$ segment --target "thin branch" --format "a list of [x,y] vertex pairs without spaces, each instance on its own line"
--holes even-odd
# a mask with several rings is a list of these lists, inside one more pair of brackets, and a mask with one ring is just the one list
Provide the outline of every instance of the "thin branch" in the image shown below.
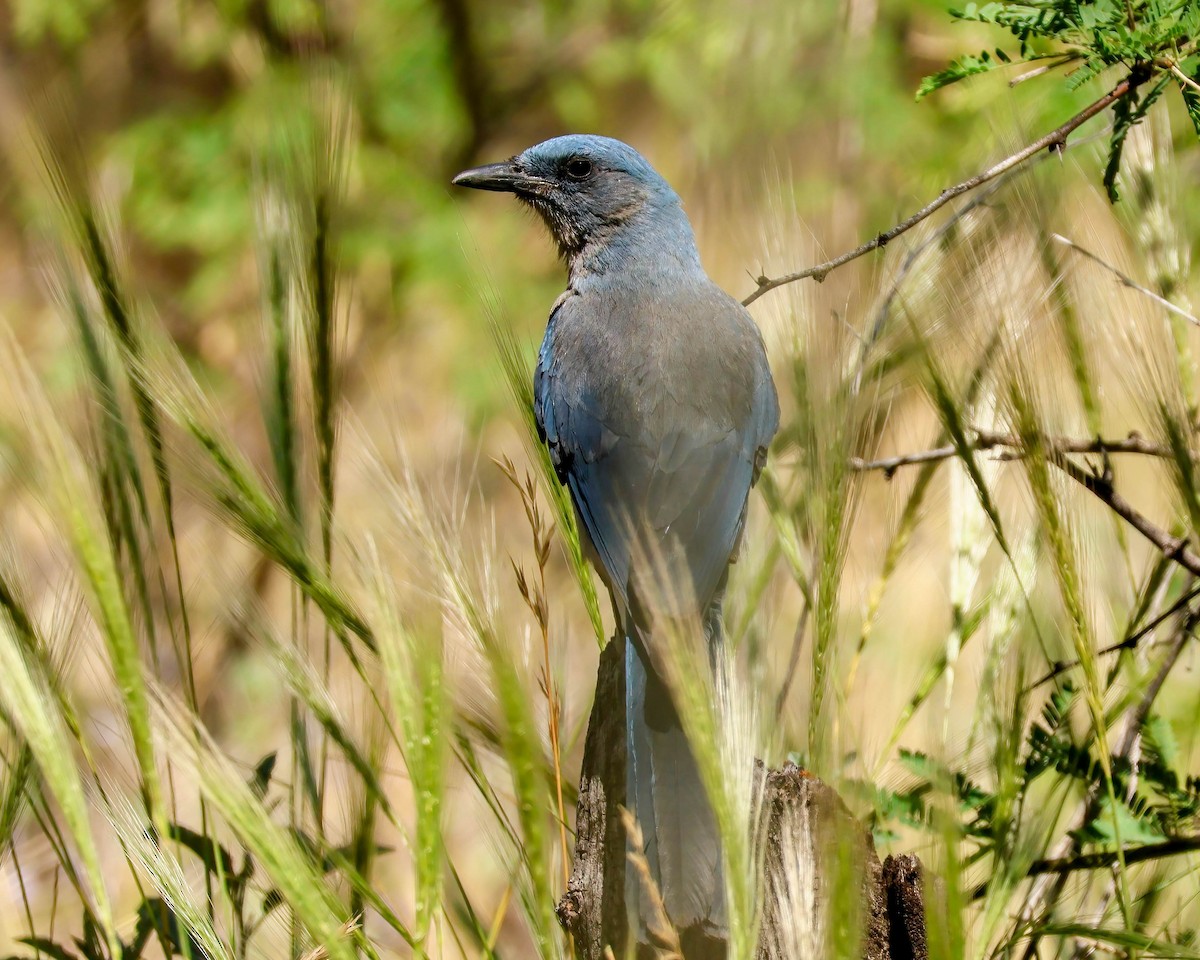
[[1009,87],[1013,88],[1027,81],[1043,75],[1069,63],[1082,59],[1082,54],[1070,54],[1051,63],[1042,65],[1020,74],[1009,81]]
[[[1183,610],[1195,599],[1200,596],[1200,586],[1187,592],[1166,610],[1120,642],[1104,647],[1097,651],[1097,656],[1102,656],[1128,649],[1135,649],[1142,640],[1173,616]],[[1079,660],[1071,660],[1057,663],[1045,674],[1023,690],[1023,694],[1027,694],[1052,681],[1059,676],[1079,666]]]
[[[1078,833],[1073,830],[1065,840],[1065,853],[1061,856],[1032,861],[1027,873],[1028,877],[1057,875],[1042,915],[1047,916],[1062,890],[1070,873],[1079,870],[1127,867],[1141,862],[1200,850],[1200,837],[1184,837],[1122,850],[1120,856],[1114,851],[1081,855],[1076,852],[1080,842]],[[1182,619],[1156,675],[1129,716],[1124,735],[1115,755],[1130,761],[1133,767],[1135,750],[1153,703],[1200,619],[1200,614],[1189,610]],[[1088,798],[1084,802],[1082,815],[1077,822],[1079,826],[1088,823],[1100,811],[1100,794],[1098,782],[1089,784]],[[986,896],[988,885],[986,881],[972,892],[972,901]],[[1031,915],[1028,901],[1021,916]],[[1039,935],[1034,931],[1031,942],[1035,945]]]
[[1147,686],[1137,706],[1129,717],[1119,753],[1125,756],[1132,756],[1141,736],[1142,730],[1149,718],[1153,704],[1165,683],[1168,676],[1175,666],[1184,648],[1192,637],[1196,626],[1200,619],[1200,614],[1190,609],[1182,619],[1174,635],[1154,677]]
[[[1134,432],[1120,440],[1059,437],[1043,438],[1044,447],[1052,454],[1136,454],[1164,458],[1173,456],[1166,447],[1149,442]],[[949,459],[957,455],[956,448],[952,444],[926,450],[873,460],[850,458],[849,467],[856,471],[882,471],[889,480],[900,467]],[[996,459],[1007,461],[1023,458],[1027,453],[1024,441],[1015,435],[980,430],[975,432],[977,438],[970,448],[979,452],[1002,448]]]
[[[1136,454],[1164,458],[1173,455],[1166,447],[1149,442],[1134,431],[1123,439],[1107,439],[1103,438],[1087,439],[1064,437],[1047,437],[1042,440],[1044,448],[1051,454]],[[1024,443],[1020,438],[1013,435],[987,431],[976,431],[981,444],[992,447],[1007,447],[1012,449],[1012,453],[1006,452],[1001,455],[1003,459],[1019,459],[1025,455]]]
[[[1132,453],[1166,458],[1172,455],[1165,448],[1148,442],[1135,433],[1123,440],[1086,440],[1058,437],[1046,438],[1043,442],[1049,461],[1086,489],[1139,532],[1166,557],[1196,576],[1200,576],[1200,556],[1189,548],[1187,538],[1175,537],[1151,521],[1116,491],[1109,477],[1089,472],[1067,458],[1066,454],[1089,453]],[[850,467],[856,470],[883,470],[888,477],[901,466],[946,459],[956,455],[953,447],[942,447],[926,451],[873,461],[851,458]],[[1000,454],[1000,459],[1016,459],[1025,455],[1025,444],[1016,436],[977,430],[973,449],[986,450],[998,447],[1009,448]]]
[[1138,292],[1152,300],[1170,312],[1185,319],[1195,325],[1200,326],[1200,319],[1149,289],[1141,285],[1125,274],[1090,251],[1080,246],[1071,240],[1058,234],[1051,234],[1051,238],[1057,242],[1063,244],[1112,273],[1122,285]]
[[1196,576],[1200,576],[1200,557],[1188,547],[1188,538],[1178,538],[1153,523],[1130,504],[1122,495],[1117,492],[1108,478],[1090,473],[1064,457],[1052,455],[1049,459],[1061,470],[1095,496],[1146,538],[1166,557]]
[[1182,83],[1195,89],[1196,91],[1200,91],[1200,83],[1188,76],[1176,64],[1171,63],[1168,68],[1173,75]]
[[[1117,862],[1117,851],[1077,855],[1073,857],[1036,860],[1031,864],[1029,875],[1070,873],[1081,870],[1104,869]],[[1123,850],[1126,866],[1157,859],[1200,851],[1200,837],[1178,837],[1154,844],[1150,844]]]
[[[1105,869],[1118,862],[1117,851],[1102,852],[1036,860],[1031,863],[1026,875],[1032,877],[1042,875],[1064,875],[1079,871]],[[1128,866],[1148,861],[1200,851],[1200,837],[1177,837],[1162,842],[1123,849],[1124,863]],[[973,890],[971,896],[972,900],[982,899],[987,893],[989,883],[985,882]]]
[[[1083,470],[1065,456],[1052,454],[1048,460],[1103,502],[1158,548],[1166,558],[1180,565],[1196,576],[1200,568],[1200,557],[1188,549],[1186,538],[1176,538],[1154,524],[1132,507],[1114,488],[1108,476],[1098,476]],[[1021,923],[1028,924],[1033,932],[1024,955],[1025,960],[1033,960],[1037,956],[1038,930],[1039,923],[1035,911],[1043,918],[1049,915],[1064,888],[1069,871],[1041,870],[1043,874],[1057,874],[1057,878],[1047,885],[1045,878],[1035,882],[1020,911]],[[1095,817],[1100,808],[1099,781],[1094,781],[1090,786],[1073,829],[1060,845],[1063,854],[1058,860],[1068,862],[1082,859],[1077,856],[1079,837],[1074,831]],[[1138,728],[1128,727],[1117,755],[1128,759],[1136,743]],[[1164,664],[1168,673],[1183,646],[1178,637]],[[1182,630],[1184,640],[1190,635],[1195,624],[1194,614],[1189,612]],[[1137,854],[1136,850],[1124,858],[1126,867],[1150,856]],[[1137,708],[1138,712],[1147,711],[1154,698],[1143,697]],[[1152,692],[1156,696],[1166,672],[1160,671]]]
[[863,472],[879,470],[884,472],[886,478],[890,480],[896,471],[901,467],[945,460],[954,457],[958,451],[951,444],[939,447],[885,458],[870,460],[854,457],[850,458],[849,465],[852,470]]
[[936,198],[911,216],[854,249],[815,266],[776,278],[758,277],[756,289],[742,301],[747,306],[766,293],[784,285],[810,278],[822,282],[830,272],[874,250],[882,248],[894,239],[926,219],[954,199],[998,177],[1047,149],[1063,149],[1071,133],[1116,102],[1128,95],[1149,77],[1147,69],[1132,72],[1107,94],[1092,103],[1065,123],[980,173],[945,190]]

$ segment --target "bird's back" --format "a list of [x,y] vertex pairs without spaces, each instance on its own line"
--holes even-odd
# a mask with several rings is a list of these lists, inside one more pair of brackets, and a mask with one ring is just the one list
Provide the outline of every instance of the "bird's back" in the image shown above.
[[[693,602],[703,611],[717,591],[736,543],[756,466],[777,424],[777,406],[760,336],[746,310],[698,271],[680,276],[639,276],[635,270],[566,293],[552,316],[540,358],[536,389],[541,424],[603,566],[610,588],[628,602],[630,568],[639,550],[664,551],[658,565],[688,568]],[[635,532],[647,535],[647,542],[637,543]]]

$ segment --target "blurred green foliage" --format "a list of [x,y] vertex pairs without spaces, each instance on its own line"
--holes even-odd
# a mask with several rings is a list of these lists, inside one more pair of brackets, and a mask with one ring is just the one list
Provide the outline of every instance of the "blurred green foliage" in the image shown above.
[[[945,39],[946,21],[942,0],[916,0],[888,5],[766,2],[751,4],[616,2],[484,4],[467,0],[359,0],[332,7],[306,0],[14,0],[19,72],[31,92],[47,85],[78,106],[80,131],[96,158],[120,169],[122,221],[145,251],[170,257],[183,276],[184,306],[193,319],[229,302],[229,273],[252,244],[255,172],[273,116],[296,109],[298,89],[314,71],[333,73],[346,85],[358,123],[343,252],[355,268],[370,260],[386,282],[365,292],[376,317],[405,316],[409,290],[433,282],[452,297],[469,281],[461,257],[461,221],[447,190],[448,176],[470,161],[514,151],[545,135],[582,128],[632,139],[678,176],[693,157],[711,170],[738,171],[738,183],[754,183],[772,156],[809,166],[804,154],[837,147],[831,117],[861,128],[866,172],[911,194],[925,177],[962,172],[963,160],[931,147],[933,129],[964,129],[961,101],[912,108],[916,81],[956,48]],[[825,165],[813,163],[822,178],[805,184],[805,213],[820,214]]]
[[[944,0],[703,2],[472,0],[124,0],[13,0],[14,75],[29,96],[68,102],[91,167],[107,177],[139,276],[187,351],[217,317],[239,330],[251,325],[259,304],[252,255],[262,164],[282,124],[306,104],[313,77],[333,78],[351,102],[355,124],[339,249],[364,331],[438,333],[429,361],[478,420],[504,396],[502,386],[481,383],[473,351],[482,341],[489,285],[523,338],[535,339],[560,281],[548,245],[530,249],[520,217],[478,221],[488,202],[452,197],[447,180],[463,165],[510,154],[544,137],[577,129],[625,138],[646,151],[686,197],[733,199],[762,192],[772,169],[786,169],[797,212],[830,244],[845,245],[878,231],[1003,150],[1062,121],[1096,94],[1058,83],[971,82],[914,105],[913,95],[982,69],[983,59],[954,57],[997,41],[996,30],[1061,7],[1104,8],[1071,0],[970,6],[952,22]],[[1048,21],[1020,41],[1025,54],[1087,47],[1087,22],[1068,27]],[[738,250],[730,282],[761,265],[761,249]],[[1158,10],[1180,3],[1135,3]]]
[[1034,78],[1065,69],[1067,86],[1073,90],[1112,67],[1125,68],[1121,81],[1130,87],[1114,106],[1114,122],[1103,182],[1111,202],[1120,199],[1116,183],[1128,132],[1144,119],[1169,85],[1176,87],[1196,131],[1200,135],[1200,60],[1195,41],[1200,31],[1200,4],[1192,0],[1102,0],[1040,0],[1034,3],[1001,1],[980,5],[973,3],[951,13],[958,20],[990,25],[1007,31],[1019,42],[1019,51],[1009,55],[1002,47],[953,60],[950,66],[922,80],[917,99],[951,84],[1007,64],[1042,62],[1023,76]]
[[[474,417],[474,426],[503,402],[505,386],[480,374],[497,366],[486,356],[493,322],[506,374],[519,401],[525,398],[524,351],[539,335],[549,303],[562,285],[538,227],[491,198],[452,197],[448,178],[465,164],[506,155],[550,134],[589,129],[623,137],[647,152],[699,214],[726,283],[746,282],[772,239],[758,219],[803,221],[779,245],[792,267],[810,255],[794,239],[810,229],[829,253],[868,237],[1013,147],[1062,123],[1132,69],[1169,76],[1184,95],[1161,100],[1190,146],[1195,98],[1166,62],[1196,0],[1037,0],[966,8],[956,22],[940,0],[757,0],[746,4],[584,0],[578,4],[478,0],[15,0],[10,69],[39,120],[65,114],[100,190],[79,190],[112,201],[118,237],[74,252],[89,272],[79,291],[96,291],[103,313],[83,294],[66,297],[85,336],[120,344],[111,370],[104,350],[89,351],[98,455],[87,463],[107,512],[87,555],[122,544],[113,563],[141,563],[141,546],[167,543],[171,550],[147,553],[159,575],[108,578],[111,605],[137,600],[134,614],[110,618],[130,650],[128,620],[189,641],[184,584],[228,558],[209,546],[177,550],[169,495],[162,518],[150,519],[147,463],[165,481],[158,424],[137,392],[146,388],[135,317],[152,302],[187,359],[205,369],[204,391],[157,382],[156,409],[174,432],[190,436],[199,479],[190,492],[292,585],[292,627],[298,602],[322,615],[328,685],[331,636],[345,642],[349,661],[390,640],[387,687],[411,781],[426,790],[412,849],[418,850],[416,930],[427,930],[438,897],[489,956],[499,921],[480,920],[465,889],[442,896],[442,871],[473,863],[479,836],[471,836],[469,858],[460,858],[440,828],[445,765],[450,753],[491,808],[509,788],[519,801],[516,817],[495,816],[504,861],[522,859],[515,895],[544,954],[552,956],[551,883],[557,883],[550,830],[558,832],[525,662],[495,642],[512,625],[500,622],[494,583],[476,589],[468,564],[479,547],[416,494],[417,480],[383,484],[394,512],[356,478],[348,455],[340,505],[355,549],[399,525],[435,589],[431,623],[460,625],[466,637],[421,634],[425,609],[400,617],[402,577],[349,550],[344,567],[331,564],[332,448],[341,401],[369,421],[371,441],[385,437],[392,404],[413,404],[424,422],[396,431],[436,449],[417,453],[459,462],[455,432],[424,413],[432,398]],[[1176,298],[1188,290],[1188,252],[1198,233],[1171,191],[1174,163],[1160,143],[1134,165],[1112,168],[1145,100],[1118,115],[1114,139],[1070,152],[1092,179],[1049,163],[988,209],[989,227],[967,221],[921,246],[931,264],[895,277],[895,323],[861,395],[850,363],[862,306],[882,284],[841,287],[851,268],[823,288],[857,303],[830,324],[828,312],[782,307],[789,325],[779,379],[792,410],[765,486],[776,539],[738,567],[763,569],[745,622],[769,619],[795,594],[817,603],[810,643],[814,692],[810,714],[853,727],[859,718],[842,713],[864,654],[863,674],[911,694],[894,719],[875,702],[871,718],[892,739],[868,761],[861,787],[880,833],[920,829],[946,842],[945,960],[959,960],[964,940],[968,868],[989,872],[981,891],[979,951],[1006,935],[1031,866],[1046,860],[1056,824],[1077,849],[1171,837],[1200,807],[1196,783],[1185,775],[1196,751],[1149,711],[1129,728],[1139,733],[1140,767],[1105,734],[1153,679],[1130,637],[1185,592],[1162,561],[1145,571],[1120,540],[1129,582],[1114,588],[1106,567],[1091,576],[1109,617],[1092,617],[1078,584],[1096,563],[1098,535],[1075,545],[1039,421],[1080,435],[1127,428],[1090,343],[1109,338],[1125,380],[1154,377],[1139,428],[1184,437],[1195,418],[1186,328],[1175,343],[1182,387],[1151,362],[1148,339],[1130,351],[1118,339],[1124,304],[1098,309],[1088,296],[1108,299],[1112,277],[1070,281],[1052,253],[1041,260],[1042,273],[1020,277],[1058,226],[1053,209],[1108,184],[1125,184],[1129,199],[1117,209],[1158,295]],[[266,647],[292,697],[289,816],[325,830],[324,753],[310,751],[311,733],[323,732],[363,777],[353,862],[335,864],[359,901],[369,874],[375,818],[389,816],[392,799],[377,787],[378,758],[358,748],[328,710],[331,695],[284,648]],[[261,915],[309,901],[314,929],[331,927],[321,879],[327,859],[309,880],[289,867],[319,845],[306,834],[280,834],[253,798],[261,801],[272,780],[257,769],[249,785],[215,762],[218,749],[194,736],[190,715],[167,729],[173,750],[275,885],[264,892]],[[906,426],[914,396],[952,445],[959,493],[942,521],[934,461],[913,486],[870,490],[871,505],[901,517],[855,553],[846,545],[856,525],[859,483],[845,465],[872,450],[895,410]],[[923,704],[936,705],[944,681],[946,708],[967,642],[989,643],[980,703],[949,715],[931,752],[903,749],[899,782],[878,777]],[[992,495],[997,464],[978,456],[972,426],[1010,393],[1019,432],[1017,468],[1040,500],[1017,520]],[[337,159],[347,162],[344,183],[330,161],[319,184],[297,175],[329,158],[315,148],[306,159],[296,150],[328,114],[330,89],[346,101],[352,129]],[[452,640],[473,643],[486,683],[502,694],[491,713],[443,685],[441,657]],[[1060,690],[1042,710],[1023,687],[1028,655],[1054,679],[1062,653],[1051,662],[1035,618],[1063,625],[1051,634],[1087,684]],[[227,443],[224,432],[209,424],[209,383],[228,375],[269,395],[265,423],[253,422],[253,402],[243,402]],[[186,847],[224,880],[205,876],[209,904],[215,887],[234,907],[234,941],[245,943],[260,920],[243,915],[244,884],[209,843]],[[1061,68],[1093,56],[1113,70],[1063,81],[1064,70],[1010,87],[1020,69],[1005,30],[1016,25],[1021,57],[1063,50]],[[335,237],[351,334],[343,344],[312,276],[326,276],[314,250]],[[943,562],[910,541],[952,539],[949,630],[921,623],[923,606],[942,610],[943,584],[913,589],[914,578]],[[847,639],[847,610],[861,607],[863,552],[887,544],[849,672],[838,661]],[[558,501],[573,576],[585,588],[574,626],[603,631],[578,544],[569,541],[569,509]],[[1174,444],[1179,500],[1171,516],[1195,528],[1196,472],[1187,443]],[[833,723],[810,723],[810,757],[833,768]],[[380,582],[378,609],[362,611],[345,579]],[[51,447],[37,431],[57,430],[55,404],[33,418],[32,451]],[[1159,934],[1195,914],[1169,905],[1143,929]],[[150,751],[144,705],[130,696],[136,745]],[[1121,656],[1102,688],[1092,647]],[[765,651],[774,623],[749,625],[747,647]],[[1012,568],[1006,580],[983,565],[993,542]],[[494,787],[476,750],[492,750],[505,767]],[[28,216],[20,189],[3,196],[11,220]],[[174,716],[172,701],[151,689],[156,721]],[[913,594],[899,616],[881,606],[889,592]],[[260,715],[266,684],[254,683],[244,701]],[[1045,306],[1049,334],[1033,337],[1031,314]],[[70,800],[78,775],[64,766],[58,791]],[[1069,364],[1042,356],[1060,333]],[[1067,827],[1068,802],[1083,800],[1079,829]],[[273,351],[241,347],[255,336],[274,335]],[[1121,930],[1084,930],[1096,940],[1135,929],[1123,916]],[[408,927],[370,904],[403,941]],[[1052,901],[1031,936],[1041,936],[1055,918]],[[1128,911],[1124,891],[1097,916]],[[420,486],[448,483],[434,468],[420,474]],[[37,764],[71,755],[67,747],[43,750]],[[980,729],[995,757],[971,751]],[[430,730],[454,730],[447,751]],[[465,470],[481,487],[495,472]],[[150,937],[151,916],[139,917],[139,936]],[[1013,939],[1027,935],[1025,919],[1014,919]],[[162,928],[163,950],[183,939]],[[1103,622],[1095,644],[1086,641],[1094,619]],[[352,404],[361,381],[371,403]],[[409,689],[421,662],[421,697]],[[31,706],[25,726],[45,727]],[[1090,228],[1087,210],[1068,222]]]

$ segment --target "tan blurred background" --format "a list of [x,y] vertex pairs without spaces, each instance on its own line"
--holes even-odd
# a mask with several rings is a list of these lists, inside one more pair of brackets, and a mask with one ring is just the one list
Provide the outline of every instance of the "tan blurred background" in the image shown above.
[[[532,351],[564,276],[539,225],[505,198],[453,192],[448,180],[463,166],[506,157],[543,138],[575,130],[618,136],[640,149],[685,198],[709,271],[730,292],[744,297],[760,272],[787,272],[856,245],[991,161],[1058,124],[1096,93],[1032,82],[1009,89],[1010,70],[913,102],[918,81],[953,57],[1003,39],[949,20],[943,0],[726,0],[722,2],[389,0],[7,0],[0,23],[0,95],[6,151],[0,162],[0,317],[30,351],[54,402],[70,412],[83,375],[71,329],[46,286],[47,258],[22,117],[50,113],[71,129],[121,241],[125,276],[147,321],[165,328],[213,399],[220,421],[255,464],[270,461],[259,412],[264,335],[256,235],[262,157],[276,117],[314,74],[335,76],[352,108],[348,177],[340,216],[343,419],[338,466],[339,558],[357,558],[372,538],[382,542],[396,576],[420,593],[421,557],[405,553],[375,462],[403,469],[461,520],[462,535],[488,571],[514,637],[532,630],[506,559],[530,564],[529,534],[518,498],[491,458],[529,464],[519,419],[500,374],[488,322],[498,319]],[[1112,210],[1098,187],[1099,145],[1080,146],[1003,195],[1008,203],[960,260],[962,283],[932,269],[920,275],[910,301],[956,377],[1001,313],[1035,327],[1052,282],[1040,271],[1027,222],[1069,235],[1146,280],[1165,244],[1184,283],[1173,295],[1186,302],[1199,213],[1200,152],[1169,147],[1187,122],[1172,114],[1137,141],[1163,183],[1156,223],[1133,198]],[[198,678],[204,717],[224,745],[245,764],[287,744],[287,700],[260,652],[228,625],[229,599],[245,591],[286,617],[286,580],[193,502],[183,502],[179,523],[198,642]],[[874,770],[897,715],[950,630],[954,537],[971,491],[938,479],[904,567],[884,594],[878,623],[842,713],[847,768]],[[814,285],[766,295],[752,310],[766,333],[788,413],[791,356],[829,337],[831,363],[868,323],[909,246],[909,238]],[[1107,385],[1111,426],[1117,434],[1140,425],[1123,365],[1156,336],[1163,319],[1106,274],[1071,263],[1067,276]],[[22,468],[20,439],[9,436],[0,481],[0,512],[36,606],[50,623],[70,624],[77,591]],[[873,476],[861,488],[841,598],[847,628],[838,670],[848,671],[879,560],[907,488],[903,473],[890,483]],[[558,552],[550,569],[555,670],[562,679],[573,778],[598,648]],[[754,618],[769,688],[784,673],[800,603],[781,563],[751,543],[738,573],[740,591],[759,569],[772,585]],[[1111,522],[1100,512],[1081,512],[1098,617],[1116,617],[1131,601]],[[450,819],[455,854],[475,866],[465,882],[491,910],[503,896],[503,858],[477,830],[465,788]],[[912,382],[886,400],[880,452],[918,449],[933,442],[937,424]],[[969,711],[978,698],[978,662],[963,658],[960,682],[917,718],[903,742],[926,747],[944,738],[946,709]],[[1040,390],[1067,432],[1081,427],[1061,361],[1047,348]],[[86,649],[73,659],[72,677],[102,734],[111,702]],[[802,745],[808,651],[780,725],[780,751]],[[1128,472],[1130,492],[1147,511],[1169,511],[1156,472]],[[486,705],[488,694],[468,655],[457,656],[461,699]],[[1018,517],[1028,505],[1018,479],[997,479],[1005,509]],[[0,905],[0,945],[22,927],[15,895]],[[985,593],[1000,564],[993,547],[977,590]],[[1196,711],[1195,698],[1178,697],[1171,707],[1181,719]],[[46,905],[52,858],[33,901]],[[1035,587],[1053,610],[1053,581]],[[46,852],[30,839],[27,869]],[[1147,552],[1135,542],[1129,563],[1145,564]],[[361,705],[342,704],[353,723]]]

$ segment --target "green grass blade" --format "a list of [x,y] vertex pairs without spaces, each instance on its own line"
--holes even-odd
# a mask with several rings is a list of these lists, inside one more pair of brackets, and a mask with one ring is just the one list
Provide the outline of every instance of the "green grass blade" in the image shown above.
[[299,488],[300,464],[296,433],[293,340],[289,326],[288,305],[288,284],[280,240],[268,235],[264,257],[264,284],[266,291],[264,314],[269,324],[268,334],[271,358],[268,380],[270,389],[264,399],[264,420],[274,466],[284,505],[294,525],[299,529],[303,528]]
[[211,805],[222,816],[292,908],[296,918],[333,960],[353,960],[355,952],[345,938],[346,910],[327,885],[317,864],[290,832],[273,821],[269,811],[191,713],[168,692],[153,686],[155,729],[163,747],[187,775],[193,778]]
[[36,761],[44,782],[53,796],[69,831],[88,884],[89,907],[115,956],[119,955],[119,939],[116,930],[103,867],[90,822],[90,805],[74,757],[73,742],[62,717],[53,685],[37,660],[31,657],[8,623],[0,618],[0,671],[6,680],[0,686],[0,697],[5,713],[16,726]]
[[599,598],[589,565],[584,554],[581,537],[569,492],[558,480],[547,449],[539,437],[534,410],[532,362],[529,354],[521,347],[512,331],[494,319],[490,328],[501,369],[516,408],[525,427],[526,447],[538,465],[544,491],[554,510],[555,519],[570,568],[581,593],[598,644],[602,649],[608,640],[603,627]]
[[4,344],[2,362],[10,380],[19,389],[23,406],[41,450],[57,517],[62,518],[75,551],[108,652],[123,704],[150,814],[165,823],[162,794],[153,747],[145,685],[138,640],[128,610],[121,575],[103,524],[96,518],[103,516],[83,469],[78,451],[61,429],[56,414],[12,341]]
[[1091,719],[1106,791],[1113,814],[1112,823],[1120,868],[1117,874],[1123,907],[1130,902],[1122,849],[1106,717],[1091,625],[1088,618],[1074,535],[1060,495],[1050,474],[1051,464],[1044,440],[1045,433],[1033,410],[1029,389],[1015,381],[1008,394],[1014,421],[1027,453],[1022,461],[1033,495],[1043,534],[1049,545],[1054,569],[1066,611],[1075,654],[1083,674],[1085,699]]
[[35,766],[35,758],[31,747],[22,739],[13,749],[15,756],[5,759],[3,784],[0,788],[0,865],[9,849],[18,823],[26,804],[26,791],[30,788],[32,776]]
[[189,938],[199,945],[208,960],[233,960],[233,954],[219,937],[207,908],[192,888],[178,859],[167,844],[153,841],[155,830],[119,792],[117,788],[111,785],[105,792],[107,799],[103,806],[108,821],[120,838],[127,857],[134,866],[151,881],[155,889],[172,911]]
[[381,661],[392,708],[402,736],[401,750],[413,789],[415,827],[412,845],[414,862],[416,914],[415,933],[423,941],[441,904],[443,888],[443,809],[447,745],[448,697],[443,675],[443,640],[437,636],[419,636],[403,624],[391,587],[380,570],[374,579],[377,602]]

